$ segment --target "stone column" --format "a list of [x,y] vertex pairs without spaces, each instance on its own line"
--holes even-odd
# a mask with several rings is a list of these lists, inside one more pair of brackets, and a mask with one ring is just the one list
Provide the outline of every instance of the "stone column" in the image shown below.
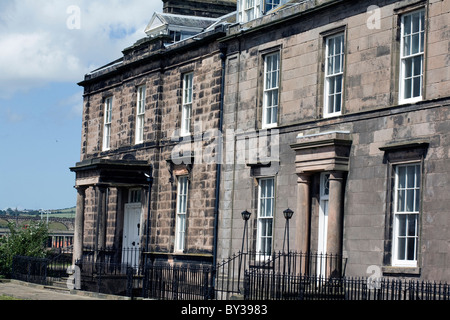
[[98,192],[98,196],[97,219],[97,232],[96,247],[97,251],[100,250],[105,250],[106,244],[106,226],[107,204],[107,187],[102,185],[97,185]]
[[296,227],[297,231],[296,240],[296,249],[304,253],[309,252],[310,238],[310,194],[311,176],[308,174],[298,174],[297,187],[297,209],[298,213],[296,217]]
[[84,226],[84,218],[85,204],[86,192],[87,186],[77,187],[77,198],[76,213],[74,231],[73,259],[73,265],[77,260],[81,260],[83,253],[83,248]]
[[344,172],[340,171],[330,172],[329,185],[329,203],[328,220],[327,243],[327,252],[334,255],[337,254],[342,255],[342,239],[343,203],[342,203]]

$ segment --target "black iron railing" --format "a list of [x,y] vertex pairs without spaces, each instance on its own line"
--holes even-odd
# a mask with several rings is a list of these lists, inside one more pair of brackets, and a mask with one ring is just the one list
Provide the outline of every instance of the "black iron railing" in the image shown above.
[[359,300],[450,300],[450,288],[448,284],[436,283],[424,281],[397,279],[380,279],[375,285],[369,282],[367,278],[339,278],[319,276],[278,274],[272,273],[252,272],[246,271],[245,276],[245,285],[244,298],[247,300]]
[[[223,261],[215,269],[210,265],[188,264],[174,265],[153,263],[135,259],[139,252],[127,250],[126,254],[110,251],[103,251],[97,256],[88,252],[81,261],[77,261],[83,290],[105,293],[163,300],[225,300],[236,298],[251,300],[385,300],[450,300],[450,288],[448,284],[400,279],[381,278],[374,282],[369,282],[367,278],[349,278],[345,276],[346,260],[339,256],[295,253],[276,253],[269,256],[253,252],[238,253]],[[50,258],[14,257],[11,278],[34,283],[47,284],[48,278],[62,275],[69,264],[69,255],[60,252]]]
[[47,284],[47,268],[49,263],[49,259],[43,258],[30,257],[22,256],[15,256],[13,258],[11,275],[12,279],[33,283],[40,284]]
[[207,300],[211,299],[211,286],[213,273],[211,267],[198,265],[157,265],[149,264],[145,266],[144,277],[143,297],[161,300]]
[[67,247],[63,248],[59,248],[53,249],[48,253],[47,257],[48,261],[47,270],[47,277],[52,278],[58,279],[67,277],[67,272],[68,268],[72,266],[72,253],[73,255],[72,247]]
[[229,258],[222,261],[216,268],[214,288],[216,299],[228,299],[233,296],[242,296],[244,289],[244,276],[245,272],[257,272],[260,274],[308,275],[318,274],[327,277],[335,277],[339,278],[344,276],[346,267],[347,259],[340,255],[312,253],[290,252],[275,252],[269,255],[261,252],[239,252]]

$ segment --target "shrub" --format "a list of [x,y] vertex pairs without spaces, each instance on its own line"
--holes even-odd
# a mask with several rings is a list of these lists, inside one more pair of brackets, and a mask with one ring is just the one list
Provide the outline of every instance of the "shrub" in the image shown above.
[[48,228],[44,223],[41,222],[37,223],[31,223],[27,225],[17,227],[12,222],[8,226],[10,233],[6,236],[0,239],[0,274],[9,275],[11,271],[12,262],[14,256],[25,256],[43,258],[46,256],[46,247],[45,245],[48,238]]

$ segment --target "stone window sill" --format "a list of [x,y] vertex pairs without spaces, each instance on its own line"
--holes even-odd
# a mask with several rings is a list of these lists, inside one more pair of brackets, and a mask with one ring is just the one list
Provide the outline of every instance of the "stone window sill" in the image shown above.
[[384,266],[382,269],[383,275],[401,276],[402,275],[409,275],[411,276],[420,275],[421,271],[421,267],[402,267]]

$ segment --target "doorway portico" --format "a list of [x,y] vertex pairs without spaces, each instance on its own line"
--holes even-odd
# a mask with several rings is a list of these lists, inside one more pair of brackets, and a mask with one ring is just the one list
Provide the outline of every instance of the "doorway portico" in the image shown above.
[[[297,210],[299,214],[297,221],[297,230],[296,247],[303,252],[316,252],[324,254],[342,255],[342,245],[345,181],[349,168],[349,158],[352,141],[350,133],[345,131],[332,131],[309,135],[299,135],[296,142],[290,146],[296,153],[296,173],[298,177],[297,184]],[[312,224],[312,187],[314,181],[320,190],[316,193],[318,207],[315,211],[319,218],[314,220],[316,224]]]
[[[147,161],[96,159],[90,159],[76,164],[71,170],[76,173],[76,188],[78,192],[74,238],[74,253],[73,257],[74,263],[82,258],[83,250],[88,246],[97,253],[109,246],[119,250],[128,244],[124,241],[131,237],[136,246],[140,245],[144,229],[143,225],[146,221],[146,217],[142,216],[143,208],[146,203],[148,183],[145,174],[150,174],[150,165]],[[146,197],[140,197],[135,201],[130,201],[129,193],[137,191]]]

